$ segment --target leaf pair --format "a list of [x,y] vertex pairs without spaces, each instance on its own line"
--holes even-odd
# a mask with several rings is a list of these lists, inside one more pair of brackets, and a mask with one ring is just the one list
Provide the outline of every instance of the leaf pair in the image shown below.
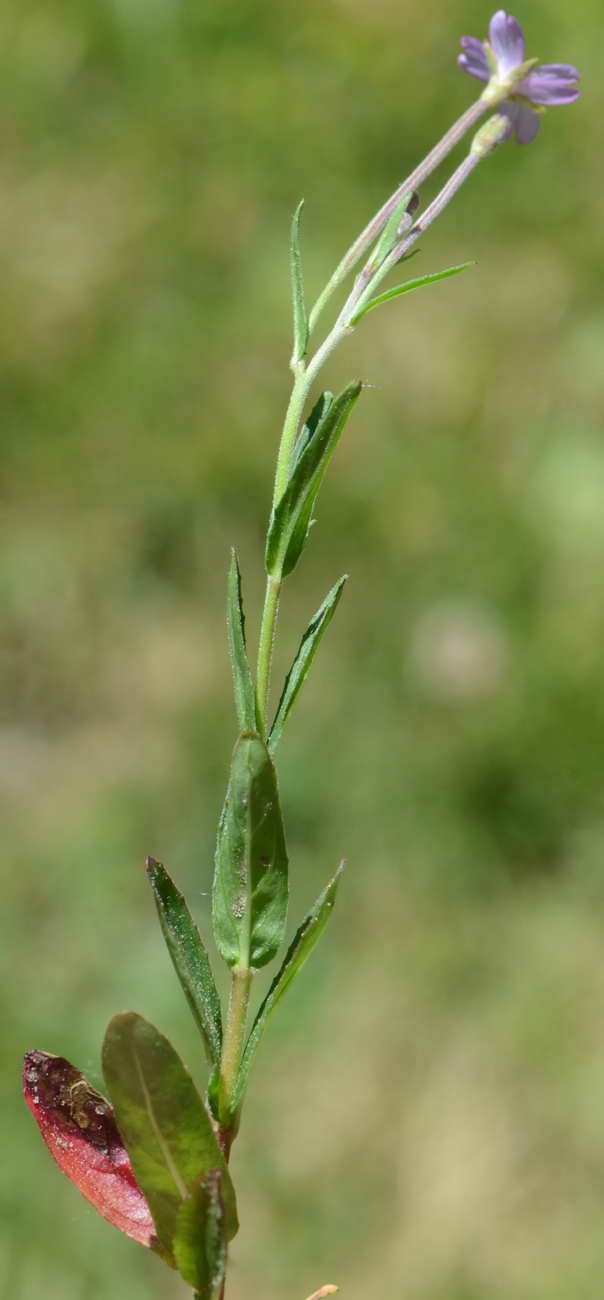
[[189,1283],[203,1300],[217,1300],[224,1275],[227,1242],[238,1229],[235,1193],[211,1121],[191,1078],[172,1046],[152,1025],[134,1013],[125,1013],[110,1021],[103,1048],[104,1073],[113,1105],[90,1085],[83,1075],[65,1059],[35,1050],[26,1054],[23,1071],[23,1093],[50,1153],[64,1173],[107,1221],[131,1238],[155,1251]]
[[[218,1300],[224,1274],[227,1242],[238,1228],[234,1189],[208,1113],[189,1074],[171,1044],[154,1026],[133,1012],[115,1016],[107,1030],[103,1050],[103,1067],[112,1105],[67,1060],[41,1052],[28,1052],[24,1065],[24,1094],[48,1148],[63,1171],[103,1216],[125,1234],[160,1254],[195,1290],[200,1300]],[[218,1046],[222,1036],[219,1002],[207,956],[184,900],[161,864],[149,859],[148,868],[168,949],[202,1035],[216,1076],[219,1066]],[[235,1116],[241,1104],[253,1059],[269,1016],[303,966],[326,925],[335,900],[341,872],[340,867],[299,928],[259,1010],[246,1043],[228,1114],[220,1117],[223,1123]],[[265,918],[260,917],[259,933],[265,932]]]
[[[334,614],[347,578],[345,574],[334,586],[312,618],[302,638],[291,668],[286,678],[268,740],[269,754],[274,755],[288,717],[309,671],[320,642]],[[255,695],[247,656],[245,638],[245,624],[241,586],[241,577],[236,555],[233,550],[228,582],[227,617],[228,634],[236,707],[239,724],[243,732],[255,730]]]
[[[245,969],[262,966],[274,957],[284,938],[287,907],[287,858],[274,768],[267,749],[259,736],[245,733],[235,747],[230,782],[218,836],[213,903],[214,929],[217,944],[229,967]],[[162,929],[173,964],[205,1043],[213,1073],[210,1082],[210,1097],[217,1098],[215,1083],[220,1066],[221,1023],[220,1004],[207,953],[183,897],[161,864],[148,858],[147,869],[154,892]],[[228,1124],[241,1104],[252,1060],[270,1014],[304,964],[325,927],[334,904],[341,873],[341,866],[300,926],[258,1012],[244,1050],[234,1096],[230,1099],[229,1113],[220,1115],[221,1122]]]

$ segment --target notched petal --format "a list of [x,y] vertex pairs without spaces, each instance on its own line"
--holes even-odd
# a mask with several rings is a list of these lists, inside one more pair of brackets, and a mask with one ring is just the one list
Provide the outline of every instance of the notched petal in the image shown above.
[[532,70],[517,88],[517,93],[524,95],[534,103],[545,106],[557,106],[573,102],[579,97],[579,89],[575,83],[578,79],[577,69],[571,68],[569,73],[559,70],[565,65],[542,65]]
[[136,1181],[109,1102],[91,1086],[82,1074],[64,1058],[33,1050],[25,1055],[23,1069],[23,1092],[46,1146],[57,1164],[83,1195],[108,1222],[141,1244],[152,1248],[156,1246],[155,1228],[148,1204]]
[[575,82],[579,80],[580,75],[577,69],[574,65],[559,63],[551,63],[544,65],[538,65],[533,71],[542,77],[553,77]]
[[489,35],[490,43],[501,73],[507,73],[523,62],[524,58],[525,43],[522,29],[517,20],[503,9],[496,12],[491,19],[489,27]]
[[489,64],[483,44],[478,38],[467,36],[459,38],[463,53],[458,56],[458,64],[471,75],[487,82],[490,76]]

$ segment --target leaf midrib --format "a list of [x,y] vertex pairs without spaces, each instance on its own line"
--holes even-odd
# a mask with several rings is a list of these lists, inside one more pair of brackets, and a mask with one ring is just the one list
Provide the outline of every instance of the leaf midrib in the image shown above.
[[134,1058],[143,1097],[152,1128],[170,1174],[182,1200],[186,1198],[188,1193],[186,1185],[182,1180],[172,1155],[170,1148],[165,1139],[157,1121],[152,1101],[141,1066],[138,1054],[134,1049]]

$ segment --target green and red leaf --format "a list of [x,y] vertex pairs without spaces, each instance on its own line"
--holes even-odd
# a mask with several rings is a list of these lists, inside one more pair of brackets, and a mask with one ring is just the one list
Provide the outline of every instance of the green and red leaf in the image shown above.
[[109,1101],[92,1087],[81,1073],[64,1058],[33,1049],[25,1055],[23,1070],[23,1090],[25,1098],[48,1150],[59,1167],[106,1220],[128,1236],[145,1246],[157,1249],[158,1245],[150,1208],[136,1180]]

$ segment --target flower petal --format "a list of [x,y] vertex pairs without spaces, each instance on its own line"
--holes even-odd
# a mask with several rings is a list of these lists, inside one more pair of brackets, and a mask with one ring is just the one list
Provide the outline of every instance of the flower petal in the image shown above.
[[465,53],[475,55],[477,60],[481,61],[485,69],[488,70],[488,62],[483,42],[478,38],[470,36],[461,36],[460,43]]
[[523,144],[530,143],[538,133],[540,122],[539,115],[532,110],[529,105],[513,100],[507,100],[501,105],[501,110],[509,120],[519,143]]
[[522,28],[515,18],[502,9],[496,12],[491,19],[489,27],[489,35],[490,43],[498,65],[499,72],[505,74],[518,66],[524,59],[525,42]]
[[460,39],[463,53],[457,57],[459,65],[470,74],[482,80],[488,81],[490,77],[490,70],[483,44],[478,38],[465,36]]
[[38,1125],[42,1138],[59,1167],[103,1217],[128,1236],[148,1247],[156,1247],[155,1228],[148,1204],[134,1177],[129,1158],[121,1139],[110,1103],[90,1086],[82,1074],[65,1059],[39,1051],[29,1051],[25,1057],[23,1071],[23,1088],[25,1099]]
[[458,57],[457,61],[459,66],[465,71],[471,75],[483,81],[488,81],[488,74],[478,65],[470,59],[470,57],[462,53]]
[[560,105],[573,102],[579,97],[579,90],[576,84],[578,77],[578,71],[570,65],[544,65],[537,67],[530,72],[517,87],[517,93],[524,95],[534,103],[542,105]]
[[579,81],[580,74],[574,65],[558,63],[551,63],[546,65],[540,65],[533,70],[541,75],[562,77],[571,81],[575,82]]

